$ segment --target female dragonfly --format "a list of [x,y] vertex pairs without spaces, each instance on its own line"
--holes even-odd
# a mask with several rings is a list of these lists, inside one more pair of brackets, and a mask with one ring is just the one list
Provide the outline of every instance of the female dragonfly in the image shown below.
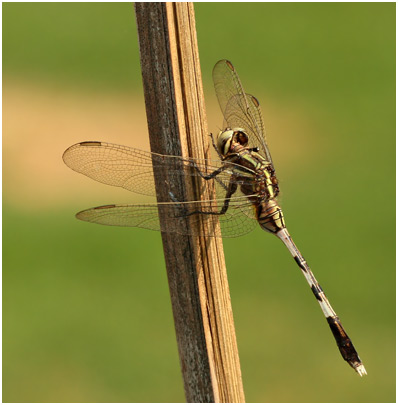
[[[63,161],[72,169],[102,183],[121,187],[134,192],[146,195],[156,195],[153,171],[166,170],[174,176],[193,179],[203,187],[209,186],[215,193],[215,198],[207,201],[179,201],[171,191],[169,201],[152,204],[109,205],[92,208],[79,212],[77,218],[85,221],[108,225],[138,227],[160,231],[214,236],[233,237],[245,234],[258,224],[263,229],[277,236],[287,247],[307,281],[326,318],[343,358],[362,377],[366,371],[351,341],[311,270],[286,229],[283,213],[277,202],[279,188],[272,159],[266,142],[264,126],[258,100],[245,92],[232,62],[221,60],[213,68],[213,78],[215,89],[225,122],[224,128],[212,142],[219,156],[219,161],[204,160],[156,154],[124,146],[94,141],[83,142],[73,145],[64,152]],[[217,225],[204,228],[196,225],[204,218],[209,224],[221,222],[221,234]],[[159,220],[159,215],[173,219],[165,226]],[[189,220],[190,226],[181,228],[181,222]]]

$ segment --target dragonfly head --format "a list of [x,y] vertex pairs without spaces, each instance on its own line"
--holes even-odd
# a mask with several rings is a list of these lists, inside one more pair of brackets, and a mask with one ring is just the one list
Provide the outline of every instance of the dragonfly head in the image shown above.
[[227,128],[223,131],[220,131],[217,138],[217,147],[219,152],[224,156],[225,156],[229,153],[232,146],[239,144],[243,146],[243,147],[247,146],[248,142],[248,136],[243,128]]

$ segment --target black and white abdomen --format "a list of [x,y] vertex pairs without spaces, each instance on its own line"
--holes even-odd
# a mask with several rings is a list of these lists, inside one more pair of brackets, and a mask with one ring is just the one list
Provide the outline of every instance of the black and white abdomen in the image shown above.
[[285,224],[284,217],[282,210],[275,200],[271,199],[272,200],[262,201],[256,205],[256,213],[257,219],[261,228],[265,230],[274,234],[281,230],[285,228]]

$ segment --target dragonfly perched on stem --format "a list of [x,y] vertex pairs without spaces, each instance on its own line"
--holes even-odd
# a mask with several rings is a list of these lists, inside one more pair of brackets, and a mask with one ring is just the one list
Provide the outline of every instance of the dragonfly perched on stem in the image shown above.
[[[215,161],[156,154],[124,146],[95,141],[82,142],[69,147],[63,154],[64,162],[72,169],[102,183],[122,187],[130,191],[146,195],[156,195],[155,184],[153,174],[154,170],[166,170],[176,178],[191,179],[203,189],[207,187],[214,192],[214,199],[181,202],[170,190],[169,201],[153,204],[105,205],[78,212],[77,218],[86,221],[106,225],[137,227],[168,232],[221,237],[235,237],[249,232],[257,225],[281,239],[292,255],[308,283],[326,318],[343,358],[362,377],[366,371],[350,339],[303,256],[297,248],[285,226],[284,215],[277,201],[279,188],[272,159],[266,142],[264,124],[258,100],[245,92],[232,62],[221,60],[213,68],[213,79],[216,93],[225,121],[224,130],[219,133],[216,139],[211,138],[220,160]],[[159,215],[171,219],[166,225],[159,221]],[[198,225],[204,220],[212,226],[202,227]],[[182,223],[189,221],[189,226],[181,227]]]

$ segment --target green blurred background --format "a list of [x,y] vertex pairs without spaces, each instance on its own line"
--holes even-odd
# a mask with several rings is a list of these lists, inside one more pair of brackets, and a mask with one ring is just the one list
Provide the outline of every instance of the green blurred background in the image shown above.
[[[348,331],[369,373],[362,380],[341,358],[331,333],[302,275],[282,243],[259,229],[244,237],[224,243],[246,398],[248,402],[395,402],[395,3],[196,3],[195,8],[200,53],[210,130],[216,132],[223,123],[211,82],[211,70],[216,61],[225,57],[234,62],[247,91],[256,95],[262,104],[268,139],[281,185],[281,200],[290,232],[306,257]],[[146,124],[134,12],[131,3],[3,3],[3,402],[184,402],[184,398],[160,234],[144,230],[103,227],[75,221],[74,212],[101,204],[135,202],[136,195],[99,184],[69,170],[60,159],[64,149],[80,140],[100,140],[148,149]]]

